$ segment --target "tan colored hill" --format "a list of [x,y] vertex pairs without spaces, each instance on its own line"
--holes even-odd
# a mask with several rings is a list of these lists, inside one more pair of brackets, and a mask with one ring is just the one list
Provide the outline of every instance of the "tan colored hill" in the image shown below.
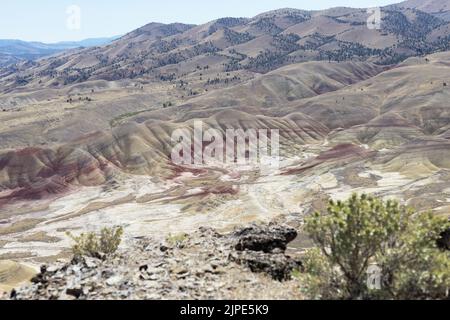
[[410,0],[399,3],[396,7],[404,8],[417,9],[435,16],[446,21],[450,21],[450,1],[446,0]]
[[[127,120],[136,119],[143,121],[150,118],[163,120],[178,119],[183,121],[192,118],[203,118],[208,117],[228,107],[235,107],[252,112],[256,109],[266,109],[283,111],[283,107],[294,101],[340,89],[348,85],[370,78],[387,68],[369,63],[354,62],[336,63],[309,62],[285,67],[242,84],[231,85],[225,89],[210,90],[197,97],[181,99],[184,90],[180,88],[173,88],[170,84],[154,82],[145,85],[144,89],[137,88],[131,83],[120,83],[101,81],[94,81],[68,86],[64,90],[46,89],[19,94],[3,95],[3,101],[13,101],[21,110],[17,112],[12,110],[0,113],[0,118],[8,124],[0,128],[3,139],[0,142],[1,148],[14,148],[53,143],[66,143],[84,134],[100,130],[108,130]],[[174,106],[164,109],[163,104],[170,100]],[[85,101],[87,96],[93,101]],[[95,88],[94,93],[88,88]],[[67,103],[70,95],[72,101]]]
[[[142,124],[130,123],[116,128],[110,133],[95,133],[68,144],[49,149],[29,148],[8,152],[0,155],[0,190],[3,194],[0,198],[0,205],[19,199],[40,199],[67,191],[72,186],[95,186],[107,183],[117,170],[129,173],[152,176],[161,181],[176,173],[178,169],[170,160],[171,149],[174,145],[171,140],[172,134],[176,129],[187,128],[192,131],[194,124],[194,118],[184,123],[175,123],[156,120],[150,120]],[[280,129],[281,138],[297,145],[316,144],[322,141],[328,133],[328,129],[319,123],[301,114],[292,114],[283,118],[273,118],[262,116],[256,116],[236,111],[222,111],[204,120],[204,130],[211,128],[219,129],[225,137],[227,128],[247,130],[255,128],[262,129]]]
[[[353,143],[357,145],[366,145],[376,150],[394,148],[445,132],[449,123],[444,106],[450,94],[445,83],[449,73],[449,54],[445,53],[408,61],[388,71],[369,63],[341,63],[315,62],[289,66],[259,77],[245,84],[213,92],[191,100],[188,104],[145,112],[123,118],[111,132],[107,130],[82,137],[69,142],[63,137],[60,144],[50,148],[29,148],[4,153],[0,158],[0,184],[4,190],[11,190],[3,199],[26,198],[41,198],[67,190],[72,185],[90,186],[104,184],[118,171],[164,178],[171,175],[175,168],[170,164],[171,134],[175,129],[185,127],[192,128],[195,120],[202,120],[207,126],[221,130],[225,128],[246,129],[281,129],[281,137],[298,146],[319,144],[327,140],[335,145]],[[38,136],[37,126],[42,122],[37,121],[35,132],[30,132],[34,125],[28,125],[27,133]],[[438,167],[445,168],[445,164],[437,162]]]
[[448,50],[449,22],[436,16],[434,10],[440,14],[446,11],[447,4],[437,1],[432,1],[425,4],[413,2],[383,8],[381,30],[370,30],[367,26],[368,12],[364,9],[339,8],[313,12],[291,9],[283,9],[262,14],[252,18],[223,18],[198,26],[179,24],[169,24],[151,23],[130,33],[106,46],[70,51],[32,63],[21,63],[0,69],[1,93],[35,90],[43,87],[60,89],[69,85],[97,80],[118,81],[139,79],[145,82],[155,80],[176,83],[187,89],[184,96],[191,96],[207,90],[228,85],[250,77],[255,73],[266,73],[286,65],[314,60],[346,61],[350,60],[375,62],[387,65],[397,63],[407,57]]
[[31,268],[17,263],[12,261],[0,261],[0,295],[3,291],[8,292],[14,288],[28,281],[34,276],[36,271]]
[[400,7],[417,9],[428,13],[437,13],[441,12],[450,11],[450,1],[446,0],[410,0],[399,3],[398,6]]

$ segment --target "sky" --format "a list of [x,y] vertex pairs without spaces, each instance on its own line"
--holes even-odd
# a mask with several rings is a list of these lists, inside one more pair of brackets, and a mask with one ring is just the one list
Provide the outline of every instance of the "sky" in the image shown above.
[[285,7],[310,10],[316,10],[339,6],[359,7],[363,8],[381,6],[399,2],[399,0],[251,0],[88,0],[0,0],[0,39],[18,39],[28,41],[37,41],[51,43],[61,41],[76,41],[88,38],[107,37],[121,35],[151,22],[171,23],[176,22],[200,24],[222,17],[252,17],[262,12]]

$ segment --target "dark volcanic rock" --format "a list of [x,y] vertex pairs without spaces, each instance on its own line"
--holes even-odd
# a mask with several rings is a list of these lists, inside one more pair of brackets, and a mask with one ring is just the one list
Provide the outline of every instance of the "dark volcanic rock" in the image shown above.
[[440,238],[437,243],[439,248],[443,249],[444,250],[450,250],[450,229],[447,229],[446,231],[442,233]]
[[237,242],[235,249],[239,251],[243,251],[247,250],[254,251],[261,251],[268,254],[276,249],[279,249],[283,252],[287,249],[287,244],[294,240],[298,235],[296,230],[289,227],[272,225],[267,227],[253,226],[238,231],[233,235],[237,238]]
[[251,251],[238,252],[231,253],[230,259],[237,263],[248,267],[253,273],[265,273],[271,276],[274,280],[281,281],[290,280],[292,271],[301,268],[301,262],[295,260],[290,257],[283,254],[275,254]]
[[255,225],[238,231],[234,233],[237,243],[235,246],[235,251],[230,254],[230,259],[235,262],[249,268],[252,272],[259,273],[265,273],[271,276],[275,280],[282,281],[290,279],[292,271],[301,267],[301,263],[284,254],[288,244],[296,238],[298,234],[296,230],[290,227],[277,225],[259,226]]
[[83,290],[80,288],[69,288],[66,290],[66,294],[70,296],[72,296],[78,299],[79,298],[83,295]]

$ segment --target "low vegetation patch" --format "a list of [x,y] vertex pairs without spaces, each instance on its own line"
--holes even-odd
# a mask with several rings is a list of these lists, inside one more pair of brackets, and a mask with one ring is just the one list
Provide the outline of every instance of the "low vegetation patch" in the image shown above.
[[103,228],[98,235],[94,232],[84,233],[78,236],[74,236],[69,231],[67,234],[75,243],[72,248],[72,251],[75,256],[86,256],[90,257],[101,258],[112,255],[117,251],[120,244],[122,240],[123,232],[123,227],[119,227],[115,228]]
[[180,234],[167,236],[166,241],[169,244],[173,246],[177,246],[188,240],[189,238],[188,234],[184,233],[182,233]]
[[27,231],[32,229],[41,222],[44,221],[41,219],[25,219],[18,221],[6,227],[1,227],[0,230],[0,236],[18,233]]
[[115,127],[117,126],[127,119],[138,115],[152,110],[150,109],[145,109],[147,110],[142,110],[134,112],[130,112],[128,113],[122,114],[111,120],[110,121],[110,125],[111,127]]
[[61,241],[61,239],[57,237],[50,236],[45,232],[37,232],[30,235],[24,237],[19,240],[21,242],[38,242],[51,243],[55,243]]

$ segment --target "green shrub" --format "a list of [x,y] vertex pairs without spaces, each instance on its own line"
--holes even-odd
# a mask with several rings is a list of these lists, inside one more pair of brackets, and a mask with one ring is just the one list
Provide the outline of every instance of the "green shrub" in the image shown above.
[[171,245],[174,246],[180,245],[181,244],[187,240],[189,239],[189,235],[185,233],[180,233],[182,234],[175,235],[169,234],[166,238],[166,242]]
[[84,256],[100,258],[103,256],[108,256],[114,254],[117,250],[122,240],[123,232],[123,227],[119,227],[115,228],[103,228],[98,235],[94,232],[84,233],[78,236],[74,236],[68,232],[67,234],[75,243],[72,248],[72,251],[75,256]]
[[[371,196],[354,194],[350,199],[344,202],[330,201],[326,214],[316,213],[306,220],[305,230],[318,247],[306,253],[304,260],[304,272],[299,276],[305,285],[305,293],[312,299],[425,299],[429,298],[440,299],[447,298],[450,285],[450,258],[449,253],[438,249],[436,242],[440,235],[449,225],[447,219],[436,217],[429,213],[416,213],[392,200],[386,202]],[[380,276],[381,288],[372,289],[367,286],[369,265],[377,265],[381,272]]]

